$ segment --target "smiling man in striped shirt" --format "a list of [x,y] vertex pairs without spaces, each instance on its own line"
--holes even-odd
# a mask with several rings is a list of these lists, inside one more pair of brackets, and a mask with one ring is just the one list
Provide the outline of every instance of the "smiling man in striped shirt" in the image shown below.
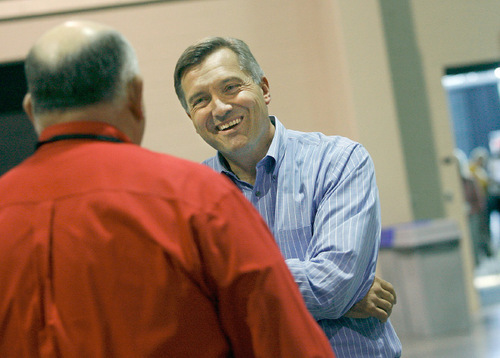
[[363,145],[339,136],[328,137],[320,133],[304,133],[286,129],[275,116],[269,116],[267,107],[271,99],[268,81],[246,44],[239,39],[215,37],[203,40],[186,49],[177,62],[174,78],[177,95],[199,135],[217,151],[217,155],[203,163],[230,178],[259,211],[271,229],[310,311],[326,333],[338,357],[400,357],[401,344],[388,318],[395,302],[395,292],[390,284],[374,277],[380,238],[380,214],[378,194],[372,160]]

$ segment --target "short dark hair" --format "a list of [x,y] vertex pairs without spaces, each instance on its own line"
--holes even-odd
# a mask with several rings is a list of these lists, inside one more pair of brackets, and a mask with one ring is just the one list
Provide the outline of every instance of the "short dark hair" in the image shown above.
[[124,85],[129,82],[138,71],[137,60],[133,49],[126,39],[116,31],[107,31],[84,45],[81,49],[63,56],[55,63],[46,60],[38,54],[36,47],[30,51],[25,61],[25,68],[28,90],[32,97],[34,113],[39,114],[56,110],[63,110],[79,108],[103,102],[111,102],[120,96],[124,90]]
[[255,83],[260,84],[265,74],[251,52],[247,44],[241,40],[229,37],[210,37],[199,42],[187,48],[180,57],[177,62],[174,73],[174,84],[176,93],[184,109],[188,112],[188,107],[181,84],[182,77],[189,69],[202,63],[207,56],[222,48],[227,48],[231,50],[237,55],[240,66],[242,70],[250,75]]

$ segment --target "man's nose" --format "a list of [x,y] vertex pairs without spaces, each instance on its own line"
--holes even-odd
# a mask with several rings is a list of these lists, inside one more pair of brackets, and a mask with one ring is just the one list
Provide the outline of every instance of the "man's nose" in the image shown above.
[[217,97],[214,97],[212,103],[212,113],[214,118],[218,119],[222,119],[232,110],[232,106],[226,102]]

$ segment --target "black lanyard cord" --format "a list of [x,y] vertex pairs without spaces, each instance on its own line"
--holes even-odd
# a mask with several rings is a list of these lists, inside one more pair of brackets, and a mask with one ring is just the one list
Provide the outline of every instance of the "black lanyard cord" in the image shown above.
[[43,145],[48,143],[65,140],[78,139],[88,139],[102,141],[112,142],[119,143],[123,143],[124,141],[120,139],[115,137],[102,135],[86,134],[63,134],[61,135],[57,135],[47,140],[38,142],[35,149],[37,149]]

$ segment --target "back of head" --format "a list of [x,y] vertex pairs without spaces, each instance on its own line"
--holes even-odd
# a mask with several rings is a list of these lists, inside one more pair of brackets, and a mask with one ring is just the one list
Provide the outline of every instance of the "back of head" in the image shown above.
[[488,160],[489,154],[488,150],[484,147],[476,147],[471,151],[470,156],[470,161],[475,164],[482,166],[486,165],[486,163]]
[[33,104],[33,112],[38,115],[54,111],[62,111],[76,109],[104,102],[111,102],[118,99],[125,94],[126,85],[138,72],[138,66],[136,56],[133,49],[126,39],[120,33],[113,29],[102,25],[88,22],[77,22],[71,21],[59,26],[45,33],[37,42],[30,51],[25,61],[25,68],[28,88]]
[[200,41],[189,47],[185,50],[178,60],[176,66],[174,73],[174,84],[177,95],[183,107],[187,111],[187,104],[181,83],[183,75],[190,69],[202,63],[209,55],[222,48],[227,48],[231,50],[237,55],[240,66],[242,70],[250,75],[255,83],[260,84],[265,74],[251,52],[247,44],[241,40],[229,37],[211,37]]

